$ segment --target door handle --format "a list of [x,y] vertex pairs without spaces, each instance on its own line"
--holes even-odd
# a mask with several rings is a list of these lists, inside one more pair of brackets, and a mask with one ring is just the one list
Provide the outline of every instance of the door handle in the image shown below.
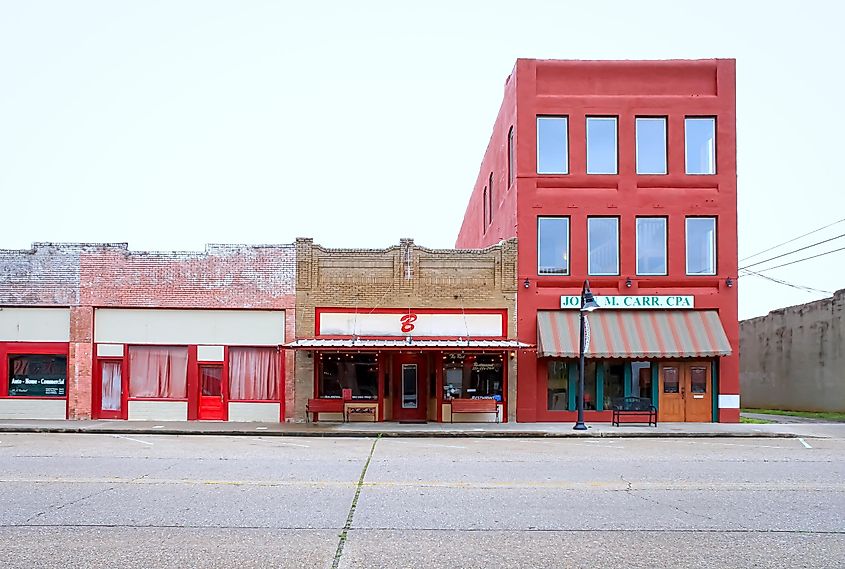
[[681,395],[682,399],[685,399],[685,387],[682,386],[681,389]]

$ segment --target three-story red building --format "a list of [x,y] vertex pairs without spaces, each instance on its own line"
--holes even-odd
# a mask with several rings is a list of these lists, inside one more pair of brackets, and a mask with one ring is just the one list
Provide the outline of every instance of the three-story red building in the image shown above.
[[518,340],[537,346],[518,355],[517,421],[574,421],[579,345],[579,295],[586,279],[602,308],[588,314],[590,339],[585,370],[586,421],[610,421],[613,402],[624,395],[652,399],[662,421],[739,421],[737,276],[735,89],[735,60],[685,61],[575,61],[519,60],[506,83],[503,102],[456,243],[457,248],[480,248],[514,236],[518,238]]

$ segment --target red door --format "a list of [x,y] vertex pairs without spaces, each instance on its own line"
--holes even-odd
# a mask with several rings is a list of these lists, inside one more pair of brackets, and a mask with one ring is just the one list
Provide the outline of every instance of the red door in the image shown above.
[[121,360],[100,360],[97,372],[99,397],[99,409],[98,418],[105,419],[126,419],[126,388]]
[[226,410],[225,391],[223,383],[223,365],[213,365],[201,364],[199,367],[199,387],[200,388],[198,418],[200,420],[226,420]]
[[426,422],[427,415],[428,392],[427,388],[425,359],[421,356],[401,355],[395,358],[394,383],[396,397],[394,405],[395,416],[398,421],[411,422]]

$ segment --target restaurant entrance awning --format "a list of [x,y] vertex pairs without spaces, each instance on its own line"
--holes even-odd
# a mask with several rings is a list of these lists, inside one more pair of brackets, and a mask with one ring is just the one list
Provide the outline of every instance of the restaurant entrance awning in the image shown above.
[[[726,356],[731,354],[731,347],[716,311],[704,310],[649,311],[597,310],[587,315],[590,331],[590,344],[584,355],[591,358],[654,358]],[[579,311],[538,311],[538,357],[579,357]]]

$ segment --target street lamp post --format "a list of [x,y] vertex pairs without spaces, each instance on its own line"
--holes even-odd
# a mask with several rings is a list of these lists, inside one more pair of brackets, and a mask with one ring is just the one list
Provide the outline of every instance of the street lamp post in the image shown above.
[[584,386],[586,337],[586,313],[599,308],[589,288],[589,283],[586,279],[582,289],[579,313],[580,327],[579,350],[579,377],[577,399],[577,421],[573,429],[576,430],[588,430],[584,422]]

